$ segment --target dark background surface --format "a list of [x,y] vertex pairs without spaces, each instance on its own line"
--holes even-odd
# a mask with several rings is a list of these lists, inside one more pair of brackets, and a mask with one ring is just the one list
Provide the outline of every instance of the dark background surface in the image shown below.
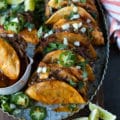
[[112,45],[110,49],[110,55],[108,67],[106,76],[105,77],[104,83],[103,83],[104,99],[104,103],[105,109],[106,109],[111,112],[117,115],[118,119],[116,120],[120,120],[120,52],[117,48],[116,45]]

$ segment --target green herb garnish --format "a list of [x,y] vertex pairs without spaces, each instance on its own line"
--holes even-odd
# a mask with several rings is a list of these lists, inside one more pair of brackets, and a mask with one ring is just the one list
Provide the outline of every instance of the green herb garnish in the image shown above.
[[80,66],[82,70],[82,71],[86,70],[86,63],[87,65],[88,61],[82,61],[84,62],[80,62],[76,65],[79,66]]
[[12,32],[18,33],[21,29],[21,27],[19,23],[15,22],[6,22],[4,25],[4,29],[7,30],[14,31]]
[[77,105],[75,104],[69,104],[68,109],[69,107],[70,111],[75,111],[77,109]]
[[32,31],[33,28],[34,30],[35,26],[35,25],[29,22],[28,22],[23,26],[29,29],[28,30],[28,31]]
[[84,87],[84,83],[81,81],[80,80],[77,84],[79,90],[83,88]]
[[78,86],[77,85],[77,83],[72,80],[69,80],[69,84],[74,87]]
[[54,0],[56,4],[59,3],[59,0]]
[[48,45],[44,50],[44,52],[45,54],[54,50],[62,49],[60,50],[67,48],[67,46],[63,44],[57,42],[55,43],[49,43]]
[[69,15],[65,16],[64,17],[64,18],[69,20],[70,19],[72,18],[75,13],[72,11],[71,12]]
[[86,0],[80,0],[81,3],[86,3]]
[[2,10],[6,9],[8,5],[6,0],[0,0],[0,10]]

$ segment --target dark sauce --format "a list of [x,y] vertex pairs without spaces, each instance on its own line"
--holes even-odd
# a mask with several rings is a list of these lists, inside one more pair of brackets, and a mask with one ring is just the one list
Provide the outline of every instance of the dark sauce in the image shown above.
[[20,73],[18,79],[14,80],[9,79],[9,78],[2,73],[2,71],[0,71],[0,87],[2,88],[3,87],[7,87],[13,84],[18,80],[21,78],[24,73],[29,62],[29,61],[26,55],[25,50],[25,49],[27,45],[22,39],[23,38],[18,37],[20,36],[14,35],[14,37],[9,37],[6,35],[0,35],[3,39],[5,39],[11,46],[12,44],[12,46],[16,52],[20,60]]

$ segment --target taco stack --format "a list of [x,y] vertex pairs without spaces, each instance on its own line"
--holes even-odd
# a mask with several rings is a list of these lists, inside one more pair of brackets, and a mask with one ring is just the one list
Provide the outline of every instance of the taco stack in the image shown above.
[[94,1],[88,0],[83,1],[71,0],[46,0],[46,9],[45,13],[46,19],[44,22],[44,26],[40,27],[39,31],[40,37],[40,41],[36,48],[35,52],[37,56],[41,56],[41,60],[39,62],[36,69],[30,79],[26,93],[28,95],[33,99],[38,101],[44,104],[70,104],[74,103],[78,104],[84,104],[87,102],[88,98],[89,84],[93,82],[96,78],[94,72],[94,63],[97,59],[97,53],[95,49],[96,46],[101,46],[105,44],[104,38],[102,33],[99,27],[98,14]]

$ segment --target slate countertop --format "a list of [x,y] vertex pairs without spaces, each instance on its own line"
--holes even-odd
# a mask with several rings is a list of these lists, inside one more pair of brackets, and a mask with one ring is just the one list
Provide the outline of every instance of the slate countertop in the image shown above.
[[105,109],[106,109],[117,115],[118,119],[116,120],[120,120],[120,52],[117,48],[116,45],[112,45],[110,49],[110,55],[108,67],[106,77],[105,75],[105,79],[103,83],[104,97],[104,103]]

